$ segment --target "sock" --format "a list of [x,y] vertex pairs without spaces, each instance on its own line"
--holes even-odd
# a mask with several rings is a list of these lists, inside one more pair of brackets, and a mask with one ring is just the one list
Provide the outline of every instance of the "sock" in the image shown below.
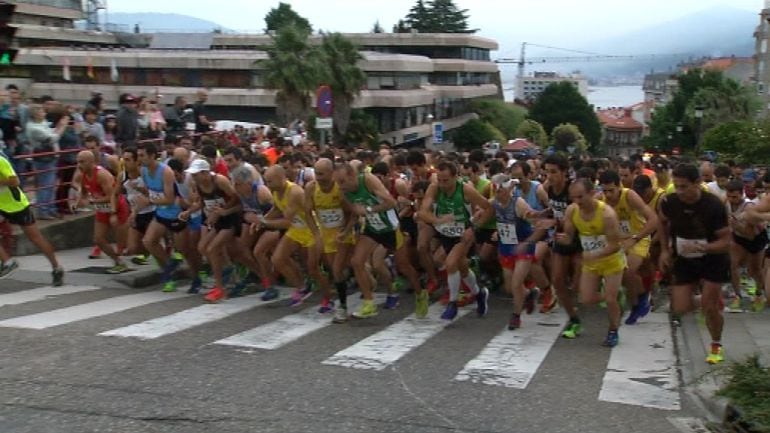
[[463,281],[470,290],[473,295],[475,295],[480,291],[477,281],[475,273],[471,270],[469,270],[468,274],[464,279],[463,277]]
[[340,306],[344,308],[347,308],[346,295],[347,288],[347,284],[344,280],[340,282],[335,282],[335,285],[337,292],[339,300]]
[[580,318],[577,316],[573,316],[575,317],[570,317],[570,322],[576,324],[580,324],[581,322]]
[[455,272],[451,274],[447,277],[450,294],[449,302],[456,302],[458,298],[460,287],[461,279],[461,275],[459,271]]

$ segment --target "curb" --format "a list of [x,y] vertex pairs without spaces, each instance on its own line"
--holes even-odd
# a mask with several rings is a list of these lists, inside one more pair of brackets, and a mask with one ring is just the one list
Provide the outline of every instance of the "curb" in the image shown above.
[[[162,284],[162,276],[160,271],[155,269],[149,270],[135,271],[127,274],[116,276],[113,280],[132,288],[139,289]],[[182,268],[174,272],[174,279],[178,281],[190,279],[188,269]]]

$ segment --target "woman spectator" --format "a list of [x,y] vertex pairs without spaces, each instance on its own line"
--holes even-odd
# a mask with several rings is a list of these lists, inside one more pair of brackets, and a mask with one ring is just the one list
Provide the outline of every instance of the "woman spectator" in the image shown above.
[[[46,119],[46,113],[42,105],[35,104],[30,107],[30,119],[26,126],[27,136],[33,153],[47,153],[59,151],[59,141],[62,134],[70,122],[69,116],[63,115],[59,118],[55,128],[51,128]],[[36,172],[37,189],[36,191],[37,215],[39,219],[54,219],[58,217],[54,200],[57,175],[56,170],[58,155],[54,154],[33,157],[33,168]]]
[[116,146],[115,135],[117,127],[117,121],[115,115],[108,115],[105,117],[104,132],[104,139],[101,143],[102,149],[103,152],[111,154],[114,154]]

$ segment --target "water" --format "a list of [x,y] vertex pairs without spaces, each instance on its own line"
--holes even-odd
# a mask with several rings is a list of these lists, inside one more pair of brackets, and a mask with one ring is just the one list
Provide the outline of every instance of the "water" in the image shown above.
[[[623,86],[603,86],[589,87],[589,92],[587,96],[588,102],[598,108],[619,107],[626,107],[644,101],[644,93],[641,85],[625,85]],[[506,89],[509,89],[504,92],[506,101],[513,101],[513,85],[510,83],[506,83],[502,86]]]

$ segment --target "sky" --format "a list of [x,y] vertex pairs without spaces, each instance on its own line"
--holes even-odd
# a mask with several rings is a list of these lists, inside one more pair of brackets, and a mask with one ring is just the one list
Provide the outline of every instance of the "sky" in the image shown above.
[[[507,0],[455,0],[455,4],[469,11],[471,27],[480,29],[478,34],[498,40],[501,48],[497,55],[501,57],[517,57],[517,47],[524,41],[569,48],[564,41],[571,41],[572,46],[579,46],[584,43],[626,33],[714,7],[730,7],[760,12],[764,0]],[[389,32],[393,25],[407,14],[416,0],[283,0],[292,5],[293,9],[309,20],[315,29],[344,32],[369,32],[377,20]],[[107,12],[166,12],[183,14],[212,21],[228,29],[256,32],[264,29],[264,16],[279,1],[253,0],[218,0],[214,2],[182,0],[109,0]]]

